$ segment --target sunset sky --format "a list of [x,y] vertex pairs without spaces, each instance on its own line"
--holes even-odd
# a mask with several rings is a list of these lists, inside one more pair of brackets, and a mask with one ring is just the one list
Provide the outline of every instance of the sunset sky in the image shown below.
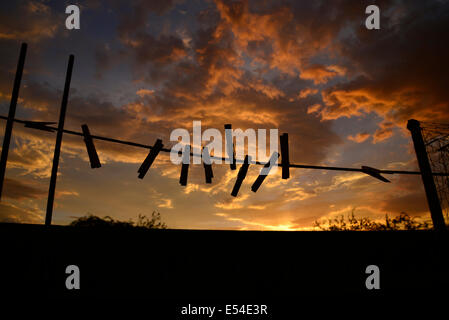
[[[291,163],[356,167],[365,165],[382,169],[417,170],[414,151],[406,124],[408,119],[449,122],[448,60],[449,0],[373,1],[195,1],[43,1],[2,1],[0,5],[0,115],[7,115],[20,44],[27,41],[28,49],[16,118],[57,122],[69,53],[76,55],[65,125],[66,129],[81,131],[80,125],[88,123],[91,133],[152,145],[159,137],[168,148],[170,132],[178,127],[192,130],[192,121],[201,120],[203,128],[222,128],[229,122],[234,128],[275,129],[289,134]],[[360,173],[291,169],[291,179],[282,181],[280,172],[267,178],[256,194],[249,189],[261,168],[252,165],[237,198],[230,195],[237,173],[225,165],[214,165],[214,184],[205,185],[203,165],[191,165],[187,188],[179,185],[180,166],[171,163],[167,154],[160,155],[144,179],[137,179],[137,170],[148,152],[143,149],[95,141],[103,167],[91,170],[82,138],[64,134],[53,218],[53,224],[65,224],[88,213],[126,220],[158,210],[170,228],[268,230],[308,230],[315,221],[348,214],[354,207],[356,215],[378,219],[403,212],[426,219],[429,215],[420,176],[389,175],[390,185]],[[9,156],[3,198],[0,204],[0,220],[27,223],[43,223],[56,134],[26,128],[16,122]],[[67,30],[65,9],[68,4],[78,4],[81,11],[81,30]],[[365,8],[371,4],[377,4],[381,11],[381,30],[367,30]],[[3,137],[5,121],[0,121],[0,133]]]

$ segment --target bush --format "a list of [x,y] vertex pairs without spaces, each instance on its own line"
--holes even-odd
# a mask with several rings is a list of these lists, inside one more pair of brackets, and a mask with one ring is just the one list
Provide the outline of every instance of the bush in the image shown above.
[[353,209],[346,220],[343,215],[333,219],[328,219],[323,222],[315,221],[314,227],[324,231],[379,231],[402,230],[429,230],[433,228],[429,221],[425,221],[421,222],[403,212],[399,215],[393,218],[390,218],[387,213],[385,217],[385,222],[376,222],[366,217],[357,218],[354,214],[355,209]]
[[90,214],[83,217],[78,218],[70,223],[70,226],[79,227],[111,228],[126,229],[130,228],[153,229],[166,229],[167,225],[161,220],[161,216],[159,212],[153,211],[150,219],[147,216],[139,214],[137,222],[131,221],[125,221],[115,220],[111,217],[107,216],[103,218]]

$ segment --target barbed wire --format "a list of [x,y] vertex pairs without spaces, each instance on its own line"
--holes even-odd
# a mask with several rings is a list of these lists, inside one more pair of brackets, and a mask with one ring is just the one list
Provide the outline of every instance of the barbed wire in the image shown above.
[[[449,124],[434,123],[428,122],[421,122],[422,134],[429,158],[432,171],[437,171],[443,173],[449,173]],[[441,205],[446,220],[449,220],[449,177],[442,175],[440,176],[434,176],[434,179]]]

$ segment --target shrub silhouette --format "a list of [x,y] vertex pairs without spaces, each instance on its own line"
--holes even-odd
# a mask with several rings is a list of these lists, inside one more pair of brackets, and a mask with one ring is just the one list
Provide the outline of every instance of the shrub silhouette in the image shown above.
[[147,229],[166,229],[167,225],[161,220],[161,216],[159,212],[153,211],[150,219],[147,216],[139,214],[137,222],[131,221],[124,221],[116,220],[108,216],[102,218],[91,214],[78,218],[70,223],[70,226],[79,227],[111,228],[120,229],[136,228]]
[[428,221],[417,221],[415,217],[412,217],[403,212],[399,215],[393,218],[390,218],[387,213],[385,217],[385,222],[376,222],[366,217],[357,218],[354,214],[355,209],[354,208],[345,220],[344,214],[334,219],[329,219],[325,222],[315,221],[314,227],[324,231],[380,231],[403,230],[428,230],[432,229],[432,224]]

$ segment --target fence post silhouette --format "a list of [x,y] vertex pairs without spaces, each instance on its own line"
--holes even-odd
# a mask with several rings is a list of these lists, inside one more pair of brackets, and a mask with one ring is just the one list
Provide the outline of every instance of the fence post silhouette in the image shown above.
[[435,184],[423,138],[419,121],[412,119],[408,121],[407,128],[411,133],[417,158],[426,194],[428,205],[435,230],[445,230],[446,228],[442,211]]
[[27,48],[27,43],[22,43],[16,72],[15,77],[11,98],[9,111],[6,125],[5,130],[1,155],[0,164],[0,202],[2,194],[5,175],[7,161],[10,143],[12,132],[16,109],[19,92],[23,71]]
[[45,225],[51,225],[56,184],[59,161],[62,139],[64,128],[64,124],[67,105],[73,66],[74,62],[74,56],[70,54],[69,58],[65,82],[62,101],[61,104],[60,115],[58,125],[56,140],[54,152],[53,162],[48,197],[46,214],[45,221]]

